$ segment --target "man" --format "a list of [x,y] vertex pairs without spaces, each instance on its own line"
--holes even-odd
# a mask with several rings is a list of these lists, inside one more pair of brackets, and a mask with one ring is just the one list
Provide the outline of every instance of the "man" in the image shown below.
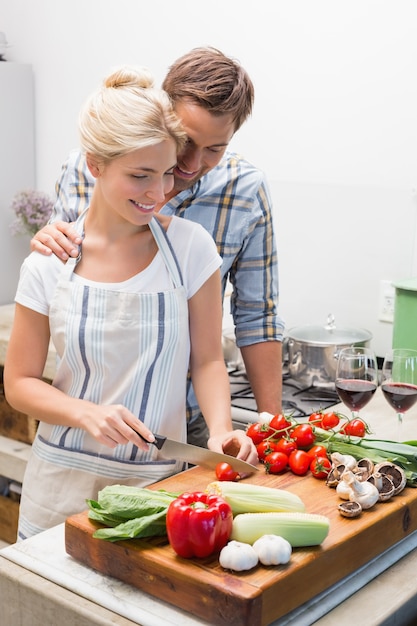
[[[253,85],[247,73],[239,63],[213,48],[196,48],[178,59],[170,68],[162,86],[168,92],[188,137],[187,145],[178,156],[178,163],[174,171],[174,187],[159,209],[167,215],[177,215],[200,223],[211,233],[223,260],[222,268],[223,296],[228,279],[232,287],[231,310],[235,324],[237,344],[240,348],[248,377],[260,412],[278,413],[281,409],[282,359],[282,340],[283,324],[278,315],[278,276],[277,255],[269,191],[263,174],[237,154],[225,151],[233,136],[251,113],[254,99]],[[73,152],[64,166],[61,177],[57,184],[57,200],[51,222],[35,236],[31,243],[32,250],[50,254],[51,250],[64,260],[77,254],[79,241],[70,223],[88,205],[94,182],[88,173],[83,155]],[[207,432],[191,386],[188,393],[188,442],[206,446]]]

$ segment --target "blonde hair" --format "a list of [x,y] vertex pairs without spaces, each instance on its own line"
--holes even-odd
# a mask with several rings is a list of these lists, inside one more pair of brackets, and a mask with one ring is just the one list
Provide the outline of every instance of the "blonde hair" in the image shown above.
[[115,70],[103,81],[103,85],[88,98],[79,115],[79,131],[82,150],[105,162],[133,151],[171,139],[175,142],[177,152],[183,148],[187,137],[178,119],[175,114],[169,96],[161,89],[155,88],[152,76],[146,68],[137,68],[124,66]]

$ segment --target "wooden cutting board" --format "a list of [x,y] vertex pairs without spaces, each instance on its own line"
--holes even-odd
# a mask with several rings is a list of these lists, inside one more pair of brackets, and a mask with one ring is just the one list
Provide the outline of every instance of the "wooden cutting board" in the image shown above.
[[[96,539],[91,536],[99,525],[89,520],[87,511],[67,519],[65,527],[66,551],[77,560],[104,574],[112,576],[212,623],[217,626],[265,626],[312,598],[390,547],[417,529],[417,489],[408,488],[387,502],[379,503],[358,518],[346,519],[339,514],[337,506],[341,501],[334,490],[312,476],[298,477],[289,472],[279,476],[265,475],[263,468],[256,475],[246,478],[245,482],[287,489],[300,496],[306,506],[307,512],[325,515],[330,519],[330,533],[321,546],[294,549],[290,562],[286,566],[268,567],[260,566],[248,572],[233,574],[220,568],[217,556],[201,559],[183,559],[175,555],[165,537],[142,540],[129,540],[112,543]],[[152,489],[165,489],[175,493],[203,489],[215,478],[214,472],[196,467],[151,486]]]

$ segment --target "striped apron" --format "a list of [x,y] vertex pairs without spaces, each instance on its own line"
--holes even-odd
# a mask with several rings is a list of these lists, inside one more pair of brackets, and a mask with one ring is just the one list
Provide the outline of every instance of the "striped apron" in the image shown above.
[[[57,373],[52,384],[68,395],[104,405],[123,404],[152,431],[180,441],[186,441],[186,383],[190,352],[187,297],[178,263],[166,234],[159,222],[154,218],[149,225],[172,281],[172,290],[151,293],[135,293],[115,291],[70,280],[78,259],[70,259],[65,265],[52,300],[50,310],[51,336],[58,355]],[[40,423],[25,475],[21,497],[18,537],[23,539],[63,522],[69,516],[86,509],[86,499],[96,499],[99,490],[107,485],[120,483],[142,487],[183,470],[183,462],[158,460],[156,447],[152,446],[145,453],[132,444],[118,445],[114,450],[99,443],[83,429]]]

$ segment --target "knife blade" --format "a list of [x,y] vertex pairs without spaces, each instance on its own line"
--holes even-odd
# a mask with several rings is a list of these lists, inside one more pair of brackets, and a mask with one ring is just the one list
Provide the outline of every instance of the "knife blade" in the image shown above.
[[230,464],[234,471],[244,474],[251,474],[260,470],[259,468],[245,461],[229,455],[216,452],[200,447],[170,439],[164,436],[154,434],[155,440],[153,444],[158,448],[160,457],[167,459],[183,460],[195,465],[199,465],[211,469],[215,469],[218,464],[222,462],[226,462]]

